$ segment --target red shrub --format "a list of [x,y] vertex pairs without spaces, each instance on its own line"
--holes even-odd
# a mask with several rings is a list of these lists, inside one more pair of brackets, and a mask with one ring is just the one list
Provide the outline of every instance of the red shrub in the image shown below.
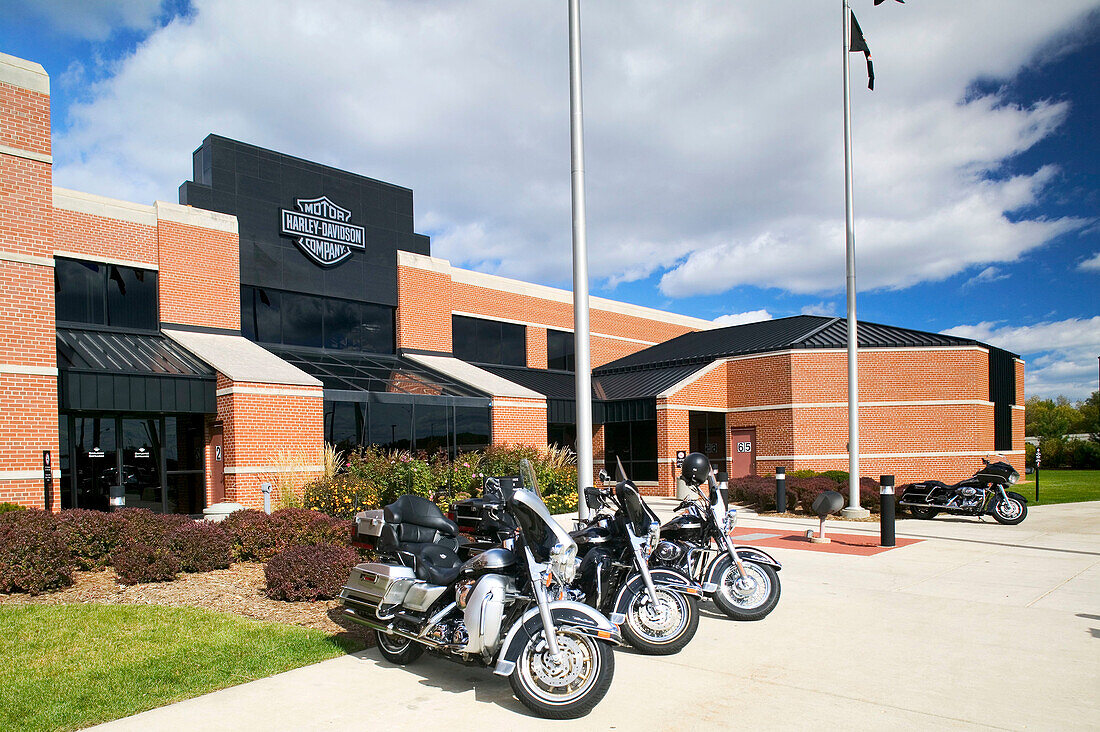
[[808,514],[816,515],[811,508],[815,499],[826,491],[839,491],[838,485],[832,480],[823,476],[807,478],[797,478],[790,481],[792,490],[796,493],[801,506],[802,511]]
[[57,530],[57,519],[50,514],[37,510],[7,512],[0,521],[0,592],[8,593],[20,591],[36,594],[72,585],[72,577],[75,566],[71,553]]
[[233,512],[218,524],[232,541],[234,557],[239,561],[265,561],[277,553],[275,535],[270,517],[262,511],[251,509],[246,509]]
[[166,548],[167,535],[176,528],[192,521],[188,516],[175,514],[159,514],[143,508],[125,508],[111,514],[119,524],[119,544],[138,543]]
[[58,513],[58,532],[72,553],[78,567],[84,570],[103,568],[108,563],[110,554],[120,541],[121,524],[113,515],[104,512],[84,509],[69,509]]
[[[746,476],[732,480],[728,482],[730,501],[753,505],[760,511],[776,509],[776,482],[774,476]],[[785,510],[793,510],[797,499],[796,495],[788,486]]]
[[[880,508],[880,485],[878,481],[868,477],[862,477],[860,480],[860,503],[861,507],[868,509],[873,513],[878,513]],[[848,495],[848,481],[836,488],[845,497],[847,505]]]
[[125,543],[111,554],[111,563],[115,569],[119,582],[124,585],[169,581],[174,580],[180,569],[180,563],[166,546],[155,546],[139,542]]
[[232,555],[232,545],[225,531],[215,523],[207,522],[190,522],[174,530],[168,537],[169,548],[179,563],[181,570],[185,572],[205,572],[229,567]]
[[292,601],[309,601],[332,598],[338,595],[351,570],[359,561],[359,554],[349,547],[326,544],[292,547],[272,558],[265,566],[266,594],[273,599]]

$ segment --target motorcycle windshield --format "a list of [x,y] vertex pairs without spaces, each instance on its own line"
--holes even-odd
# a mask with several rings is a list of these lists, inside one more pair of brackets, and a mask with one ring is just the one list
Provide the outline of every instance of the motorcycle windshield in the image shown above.
[[553,519],[545,504],[536,492],[525,487],[514,492],[507,502],[508,510],[514,518],[526,544],[531,550],[536,560],[544,563],[549,560],[551,551],[555,545],[560,543],[567,548],[575,543],[565,530]]
[[616,485],[616,497],[619,504],[623,509],[635,535],[642,536],[648,533],[650,524],[658,521],[656,514],[649,508],[632,482],[624,481]]

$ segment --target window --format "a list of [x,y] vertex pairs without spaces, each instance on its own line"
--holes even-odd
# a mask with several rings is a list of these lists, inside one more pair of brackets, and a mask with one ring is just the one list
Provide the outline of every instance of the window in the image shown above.
[[693,452],[700,452],[706,455],[716,469],[722,471],[726,470],[727,440],[725,425],[725,413],[711,412],[690,411],[689,416],[689,449]]
[[657,460],[657,427],[656,420],[640,420],[642,421],[610,423],[604,425],[605,445],[605,468],[611,476],[616,477],[616,458],[622,461],[627,477],[635,481],[654,481],[658,479]]
[[548,368],[553,369],[571,371],[575,371],[575,338],[573,333],[569,332],[547,329],[547,348]]
[[522,325],[456,315],[452,315],[452,352],[456,358],[472,362],[522,366],[526,366],[526,328]]
[[575,451],[576,445],[576,425],[573,423],[548,423],[548,444],[552,446],[556,446],[560,448],[567,448]]
[[356,301],[322,297],[250,286],[241,286],[242,333],[246,338],[263,343],[376,353],[394,353],[394,311],[392,307]]
[[334,445],[345,454],[359,445],[373,444],[385,449],[410,449],[429,453],[444,452],[451,456],[487,447],[490,439],[490,420],[488,407],[453,406],[445,401],[436,402],[418,401],[411,403],[363,402],[331,401],[325,400],[325,440]]
[[57,322],[143,330],[158,330],[157,275],[155,271],[102,263],[60,258],[55,258],[55,309]]

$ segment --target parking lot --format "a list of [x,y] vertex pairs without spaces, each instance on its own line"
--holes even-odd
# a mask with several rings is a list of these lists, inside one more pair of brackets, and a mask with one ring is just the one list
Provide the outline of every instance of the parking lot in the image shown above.
[[[913,729],[1097,729],[1100,719],[1100,502],[1033,507],[1025,523],[1014,527],[969,518],[898,522],[898,536],[925,540],[870,557],[789,548],[767,549],[783,562],[783,595],[775,612],[757,623],[733,623],[706,603],[696,639],[678,656],[644,657],[623,648],[616,653],[616,675],[608,695],[587,718],[566,723],[534,719],[512,695],[507,679],[427,655],[413,666],[401,669],[384,662],[373,649],[225,690],[105,725],[101,729],[306,730],[349,729],[421,730],[446,725],[508,729],[881,729],[892,726]],[[750,517],[741,522],[764,533],[810,527],[809,520]],[[835,532],[878,533],[875,523],[833,523]],[[671,503],[654,502],[666,512]]]

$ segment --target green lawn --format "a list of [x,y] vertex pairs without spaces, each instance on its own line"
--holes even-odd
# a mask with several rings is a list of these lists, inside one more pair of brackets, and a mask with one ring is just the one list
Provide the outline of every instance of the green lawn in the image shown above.
[[1029,505],[1041,505],[1100,500],[1100,470],[1074,470],[1044,469],[1040,468],[1039,479],[1039,502],[1035,502],[1035,488],[1034,475],[1025,476],[1028,480],[1019,482],[1014,489],[1028,499]]
[[0,605],[0,730],[71,730],[115,719],[215,690],[249,681],[354,651],[343,641],[316,630],[264,622],[192,608],[89,605]]

